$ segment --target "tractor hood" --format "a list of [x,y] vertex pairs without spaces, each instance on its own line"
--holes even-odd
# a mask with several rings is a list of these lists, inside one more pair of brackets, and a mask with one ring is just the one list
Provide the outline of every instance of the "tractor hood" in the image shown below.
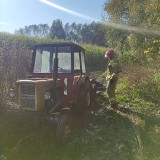
[[[33,78],[24,80],[19,80],[16,82],[17,92],[17,102],[23,109],[32,110],[43,110],[45,105],[44,94],[47,91],[51,91],[49,90],[53,89],[54,80],[52,79],[46,79]],[[56,83],[56,88],[59,87],[60,87],[60,80],[57,80]]]

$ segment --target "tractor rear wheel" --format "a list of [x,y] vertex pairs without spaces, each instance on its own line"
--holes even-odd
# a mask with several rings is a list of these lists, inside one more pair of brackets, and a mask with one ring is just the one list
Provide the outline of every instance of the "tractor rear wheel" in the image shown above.
[[81,114],[85,113],[86,109],[88,109],[91,103],[91,97],[89,88],[84,87],[86,86],[81,86],[79,90],[77,102],[76,108],[76,112],[79,114]]

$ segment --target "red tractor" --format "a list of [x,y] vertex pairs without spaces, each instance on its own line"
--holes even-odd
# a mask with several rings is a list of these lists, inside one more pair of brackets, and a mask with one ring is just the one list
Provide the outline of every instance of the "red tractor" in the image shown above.
[[21,109],[36,112],[44,113],[49,117],[57,117],[56,134],[59,137],[68,137],[70,130],[70,124],[72,120],[72,115],[82,115],[90,105],[94,98],[95,92],[95,83],[91,81],[89,77],[86,73],[85,58],[85,52],[83,48],[76,44],[67,42],[61,42],[57,43],[43,44],[38,44],[34,45],[33,51],[32,66],[32,74],[24,80],[18,80],[16,83],[16,91],[10,90],[10,97],[16,95],[16,99],[17,103]]

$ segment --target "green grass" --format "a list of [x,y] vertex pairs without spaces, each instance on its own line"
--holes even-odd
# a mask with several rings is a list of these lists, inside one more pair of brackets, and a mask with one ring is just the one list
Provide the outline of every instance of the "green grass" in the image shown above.
[[132,109],[132,111],[128,109],[118,112],[112,110],[108,110],[104,113],[99,110],[106,106],[103,102],[103,105],[99,106],[95,106],[93,110],[93,114],[89,114],[87,123],[86,127],[78,130],[79,126],[73,131],[72,136],[69,142],[65,144],[62,144],[56,141],[55,135],[55,131],[54,127],[50,124],[42,124],[35,118],[29,115],[25,115],[21,113],[12,113],[6,112],[0,115],[0,135],[1,139],[0,144],[0,149],[1,159],[14,160],[52,160],[50,159],[59,160],[127,160],[149,160],[158,158],[160,155],[159,151],[160,149],[160,140],[159,136],[160,132],[160,120],[159,115],[155,116],[157,112],[154,113],[147,109],[141,110],[140,108]]

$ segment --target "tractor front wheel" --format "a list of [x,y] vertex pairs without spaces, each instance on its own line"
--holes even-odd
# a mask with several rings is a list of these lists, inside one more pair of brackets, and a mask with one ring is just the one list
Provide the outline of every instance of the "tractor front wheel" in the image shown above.
[[71,117],[70,113],[62,113],[59,118],[56,131],[56,137],[61,141],[65,141],[70,137],[71,131]]

